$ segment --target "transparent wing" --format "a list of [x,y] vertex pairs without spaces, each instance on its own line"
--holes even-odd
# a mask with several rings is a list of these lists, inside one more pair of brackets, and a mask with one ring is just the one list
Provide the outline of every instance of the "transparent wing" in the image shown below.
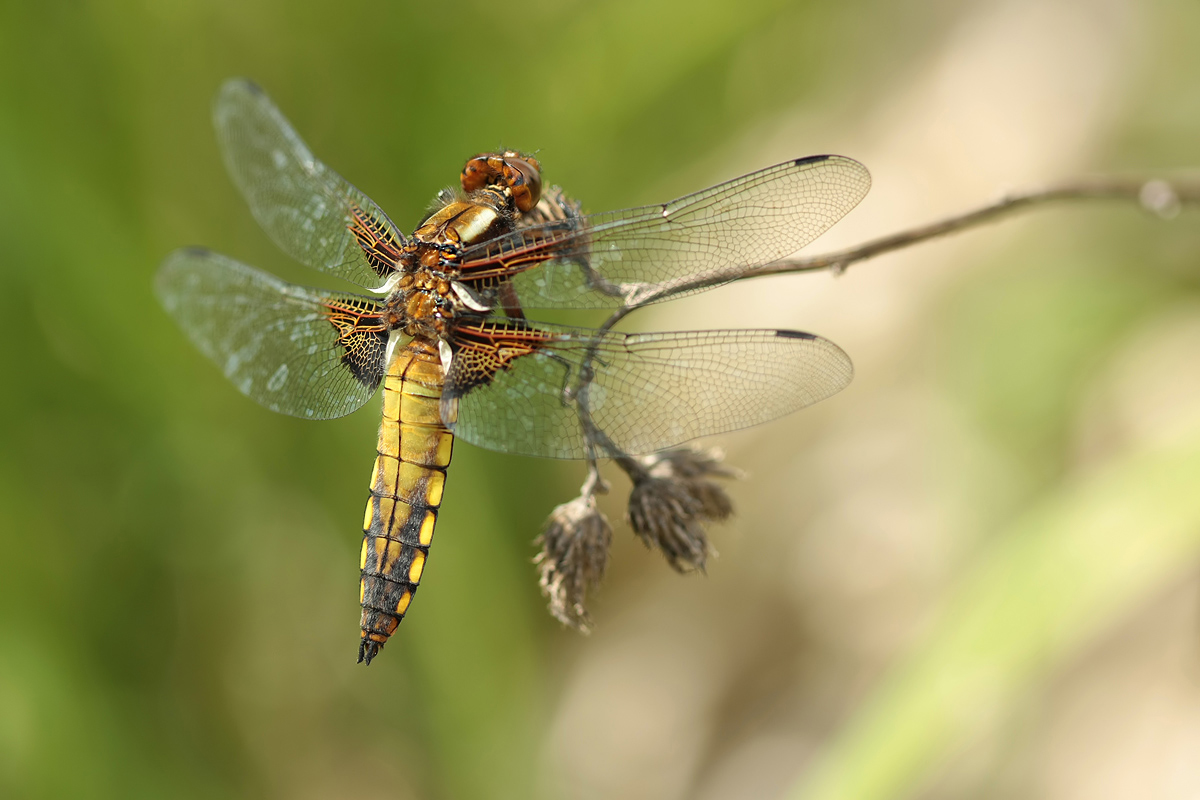
[[271,410],[299,417],[325,419],[346,415],[363,405],[375,391],[383,375],[388,334],[379,317],[379,305],[371,298],[345,294],[332,295],[293,285],[221,255],[200,248],[175,251],[164,262],[155,281],[159,299],[195,345],[222,369],[238,390]]
[[718,284],[735,276],[740,270],[778,260],[807,245],[849,212],[868,192],[871,176],[861,164],[843,156],[821,155],[782,163],[667,203],[586,216],[575,216],[525,228],[465,251],[462,280],[486,288],[510,279],[521,305],[527,308],[609,308],[699,279]]
[[405,238],[375,203],[327,166],[318,161],[262,89],[249,81],[237,79],[225,82],[214,104],[214,123],[227,168],[258,222],[281,249],[302,263],[369,288],[381,285],[399,256]]
[[[586,458],[589,439],[597,444],[597,455],[645,454],[706,435],[734,430],[771,420],[835,394],[850,382],[853,372],[850,358],[833,342],[807,333],[775,330],[746,330],[632,334],[502,320],[457,325],[452,344],[454,355],[443,398],[443,417],[463,439],[491,449],[529,455],[562,458]],[[584,401],[598,434],[590,434],[580,414]]]

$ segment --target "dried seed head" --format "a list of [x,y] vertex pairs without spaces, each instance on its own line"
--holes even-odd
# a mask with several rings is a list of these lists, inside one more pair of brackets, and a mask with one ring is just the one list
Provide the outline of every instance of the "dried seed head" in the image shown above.
[[555,507],[538,541],[542,548],[535,560],[539,570],[541,591],[549,598],[549,609],[553,616],[565,624],[585,633],[589,632],[591,623],[585,604],[587,591],[597,585],[603,577],[613,531],[606,517],[597,509],[594,497],[590,494]]
[[640,469],[627,469],[634,483],[629,502],[629,521],[634,530],[647,545],[660,548],[673,568],[682,572],[694,569],[703,570],[707,558],[712,552],[704,528],[705,523],[727,519],[733,512],[732,502],[722,486],[708,478],[714,477],[729,478],[737,474],[723,464],[721,451],[687,447],[641,457],[635,460]]
[[648,477],[635,483],[630,497],[628,510],[630,525],[647,546],[657,547],[663,552],[671,566],[682,573],[692,569],[703,569],[709,552],[709,545],[702,525],[703,507],[684,485],[674,480]]
[[695,499],[700,503],[704,517],[712,521],[722,521],[730,517],[733,513],[733,507],[732,502],[722,486],[711,481],[703,480],[691,480],[683,482]]

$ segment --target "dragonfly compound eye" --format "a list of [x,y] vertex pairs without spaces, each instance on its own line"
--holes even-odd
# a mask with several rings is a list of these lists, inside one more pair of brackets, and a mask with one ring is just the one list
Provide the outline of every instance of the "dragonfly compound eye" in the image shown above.
[[510,151],[503,154],[481,154],[469,160],[462,171],[461,182],[463,189],[468,193],[490,187],[508,190],[517,209],[523,213],[532,210],[537,204],[541,195],[540,165],[536,159]]
[[540,199],[541,191],[541,183],[540,170],[536,160],[517,157],[505,157],[504,178],[511,189],[515,205],[522,213],[531,211],[537,204]]

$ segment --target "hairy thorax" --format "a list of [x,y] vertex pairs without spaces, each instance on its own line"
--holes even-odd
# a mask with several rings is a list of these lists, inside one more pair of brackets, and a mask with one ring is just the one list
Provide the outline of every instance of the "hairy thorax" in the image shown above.
[[511,207],[511,199],[492,189],[470,192],[466,197],[449,199],[416,229],[402,251],[400,276],[386,302],[386,320],[391,327],[400,329],[409,336],[439,339],[445,337],[455,316],[462,311],[480,312],[453,282],[458,278],[463,250],[473,244],[503,235],[513,230],[515,215]]

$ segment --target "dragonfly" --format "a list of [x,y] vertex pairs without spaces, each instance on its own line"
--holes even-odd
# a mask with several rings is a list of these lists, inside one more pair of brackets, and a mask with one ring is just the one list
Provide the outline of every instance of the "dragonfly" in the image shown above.
[[786,330],[724,330],[634,334],[530,321],[525,309],[614,309],[731,280],[747,268],[781,259],[808,244],[851,210],[870,188],[869,172],[853,159],[829,154],[780,163],[666,203],[588,215],[557,187],[543,187],[539,160],[516,151],[480,154],[466,161],[457,190],[443,190],[427,215],[407,237],[371,199],[317,159],[262,89],[245,79],[225,82],[214,103],[214,122],[225,165],[258,223],[285,254],[310,267],[359,286],[362,293],[300,287],[205,248],[185,248],[168,255],[155,278],[158,297],[189,338],[242,393],[273,411],[313,420],[341,417],[365,405],[382,386],[382,415],[364,520],[360,565],[360,661],[369,664],[398,628],[421,581],[439,512],[455,438],[507,453],[565,459],[602,458],[653,453],[700,437],[763,423],[831,396],[851,382],[852,361],[836,344],[815,334]]

